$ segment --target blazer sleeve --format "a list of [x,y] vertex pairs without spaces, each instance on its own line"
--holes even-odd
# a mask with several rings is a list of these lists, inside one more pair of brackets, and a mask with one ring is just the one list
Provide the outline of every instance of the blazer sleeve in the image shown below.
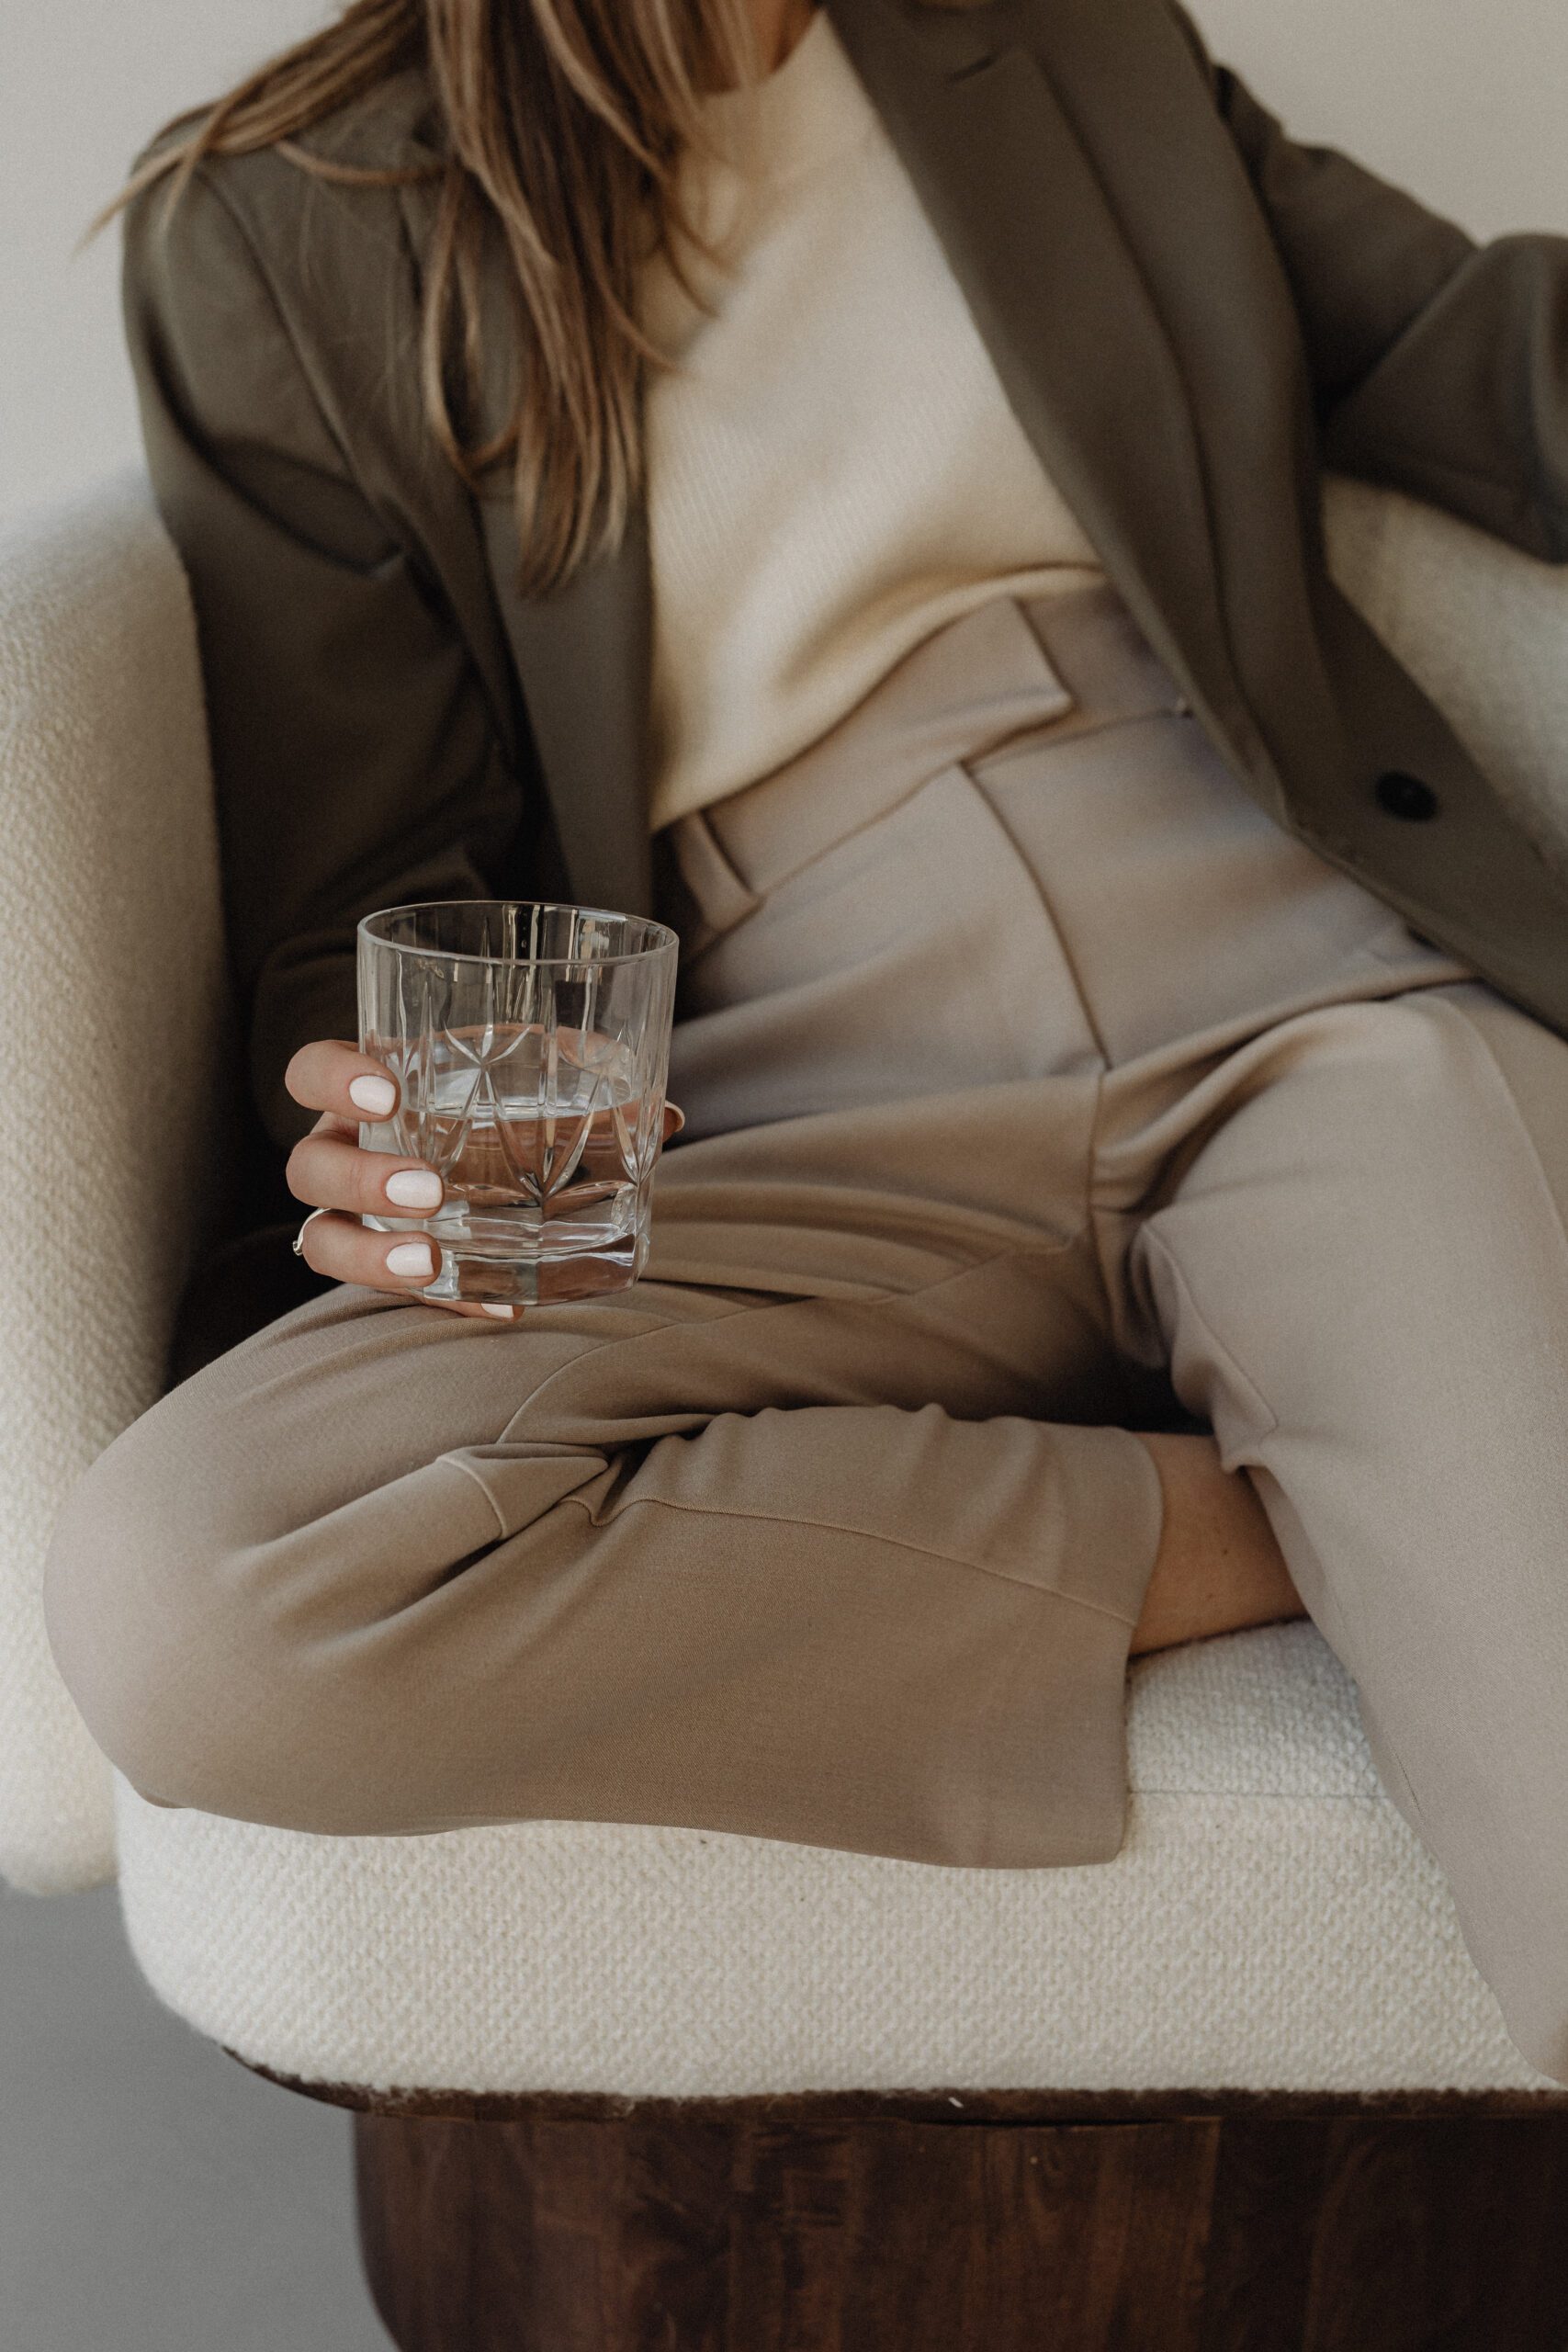
[[1547,561],[1568,562],[1568,237],[1542,232],[1505,234],[1483,243],[1334,147],[1297,142],[1233,70],[1213,61],[1193,19],[1178,0],[1165,0],[1193,51],[1257,193],[1292,289],[1308,356],[1325,463],[1338,470],[1387,483],[1447,509]]
[[485,897],[518,829],[522,799],[488,695],[428,563],[372,505],[328,425],[256,250],[215,176],[196,178],[165,223],[165,188],[143,192],[126,218],[124,312],[155,501],[189,576],[197,627],[214,772],[229,956],[248,1046],[251,1087],[265,1131],[285,1150],[314,1122],[283,1090],[290,1055],[312,1037],[356,1035],[355,924],[366,912],[414,899]]

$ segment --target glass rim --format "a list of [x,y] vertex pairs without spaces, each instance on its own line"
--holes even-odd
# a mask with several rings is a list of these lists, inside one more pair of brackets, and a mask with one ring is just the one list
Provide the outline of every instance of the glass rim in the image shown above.
[[[678,933],[655,919],[574,902],[501,899],[452,899],[430,901],[413,901],[375,910],[357,922],[356,937],[378,948],[400,955],[417,955],[479,965],[525,964],[536,967],[590,970],[615,965],[649,961],[681,945]],[[563,955],[519,956],[422,945],[382,937],[372,926],[391,917],[450,907],[502,909],[514,907],[541,912],[579,914],[623,924],[640,924],[656,936],[646,945],[608,955]]]

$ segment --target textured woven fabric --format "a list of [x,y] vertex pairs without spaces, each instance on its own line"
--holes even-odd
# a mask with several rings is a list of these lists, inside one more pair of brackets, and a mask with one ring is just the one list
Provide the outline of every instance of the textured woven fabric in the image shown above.
[[[122,1886],[133,1946],[159,1995],[199,2029],[280,2070],[386,2087],[572,2088],[671,2094],[949,2085],[1319,2088],[1533,2084],[1460,1944],[1442,1882],[1376,1786],[1346,1678],[1311,1627],[1247,1634],[1139,1663],[1132,1679],[1132,1831],[1115,1861],[1077,1871],[963,1871],[689,1830],[544,1823],[409,1840],[326,1840],[152,1807],[117,1785]],[[108,1864],[105,1777],[51,1671],[36,1600],[44,1536],[66,1480],[151,1397],[211,1126],[219,1001],[214,872],[190,622],[176,569],[137,490],[118,486],[0,550],[0,782],[8,823],[0,970],[6,1157],[38,1170],[47,1225],[7,1196],[5,1259],[20,1288],[1,1327],[0,1860],[25,1884],[84,1884]],[[1393,494],[1333,481],[1326,514],[1335,571],[1559,854],[1568,839],[1568,571],[1533,562],[1463,525]],[[90,1114],[94,1160],[75,1165],[37,1115],[64,1068]]]
[[811,2089],[961,2086],[1344,2088],[1540,2084],[1506,2039],[1493,1997],[1464,1955],[1440,1876],[1376,1787],[1348,1681],[1314,1628],[1298,1625],[1247,1634],[1137,1663],[1132,1676],[1132,1829],[1113,1863],[1046,1871],[954,1870],[696,1830],[539,1823],[418,1838],[331,1841],[149,1807],[120,1782],[123,1883],[131,1944],[157,1992],[184,2016],[249,2059],[309,2077],[379,2086],[720,2096]]
[[1338,583],[1446,716],[1463,744],[1560,871],[1568,867],[1568,567],[1541,562],[1446,513],[1389,491],[1330,475],[1324,506],[1329,567]]
[[130,477],[0,541],[0,1255],[7,1287],[0,1328],[0,1868],[39,1892],[89,1883],[113,1870],[108,1772],[51,1665],[38,1599],[40,1562],[57,1504],[82,1467],[155,1396],[199,1193],[220,1004],[216,855],[198,675],[186,583],[139,477]]

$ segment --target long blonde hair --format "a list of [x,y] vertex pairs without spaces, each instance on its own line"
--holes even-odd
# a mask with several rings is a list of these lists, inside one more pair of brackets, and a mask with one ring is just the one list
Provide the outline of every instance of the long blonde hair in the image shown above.
[[[332,24],[261,66],[144,164],[106,214],[168,175],[171,207],[205,158],[275,148],[304,170],[338,182],[383,186],[417,176],[436,182],[434,230],[424,260],[420,363],[424,407],[434,437],[473,488],[500,462],[513,466],[525,591],[545,594],[619,539],[641,481],[640,390],[644,368],[663,363],[637,325],[635,286],[642,262],[660,250],[685,279],[682,246],[705,249],[682,205],[678,164],[684,147],[707,145],[700,97],[705,88],[754,88],[761,72],[750,0],[353,0]],[[331,161],[299,142],[312,127],[411,66],[425,72],[441,130],[441,159],[423,166],[368,170]],[[528,349],[509,418],[486,439],[476,439],[460,420],[479,411],[481,255],[499,235]],[[973,0],[925,0],[935,6],[973,6]]]

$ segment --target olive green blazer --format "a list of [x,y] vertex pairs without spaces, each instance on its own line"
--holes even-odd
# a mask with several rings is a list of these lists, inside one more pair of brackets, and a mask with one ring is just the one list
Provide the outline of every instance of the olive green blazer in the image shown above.
[[[1295,143],[1170,0],[998,0],[958,13],[900,0],[826,0],[836,27],[914,182],[1020,420],[1138,619],[1246,789],[1279,820],[1562,1034],[1568,1035],[1568,890],[1430,703],[1326,575],[1320,512],[1322,466],[1400,486],[1551,562],[1568,561],[1568,238],[1529,232],[1482,243],[1337,151]],[[415,898],[552,894],[641,911],[661,902],[645,810],[651,592],[642,513],[617,550],[548,599],[520,596],[510,500],[469,495],[424,430],[413,354],[430,189],[328,185],[271,152],[207,167],[162,235],[158,196],[141,198],[127,221],[127,314],[153,486],[193,584],[207,684],[232,960],[261,1121],[280,1148],[310,1124],[281,1087],[288,1055],[310,1036],[355,1035],[354,926],[367,910]],[[422,76],[411,72],[310,134],[341,162],[410,164],[430,159],[438,133]]]

